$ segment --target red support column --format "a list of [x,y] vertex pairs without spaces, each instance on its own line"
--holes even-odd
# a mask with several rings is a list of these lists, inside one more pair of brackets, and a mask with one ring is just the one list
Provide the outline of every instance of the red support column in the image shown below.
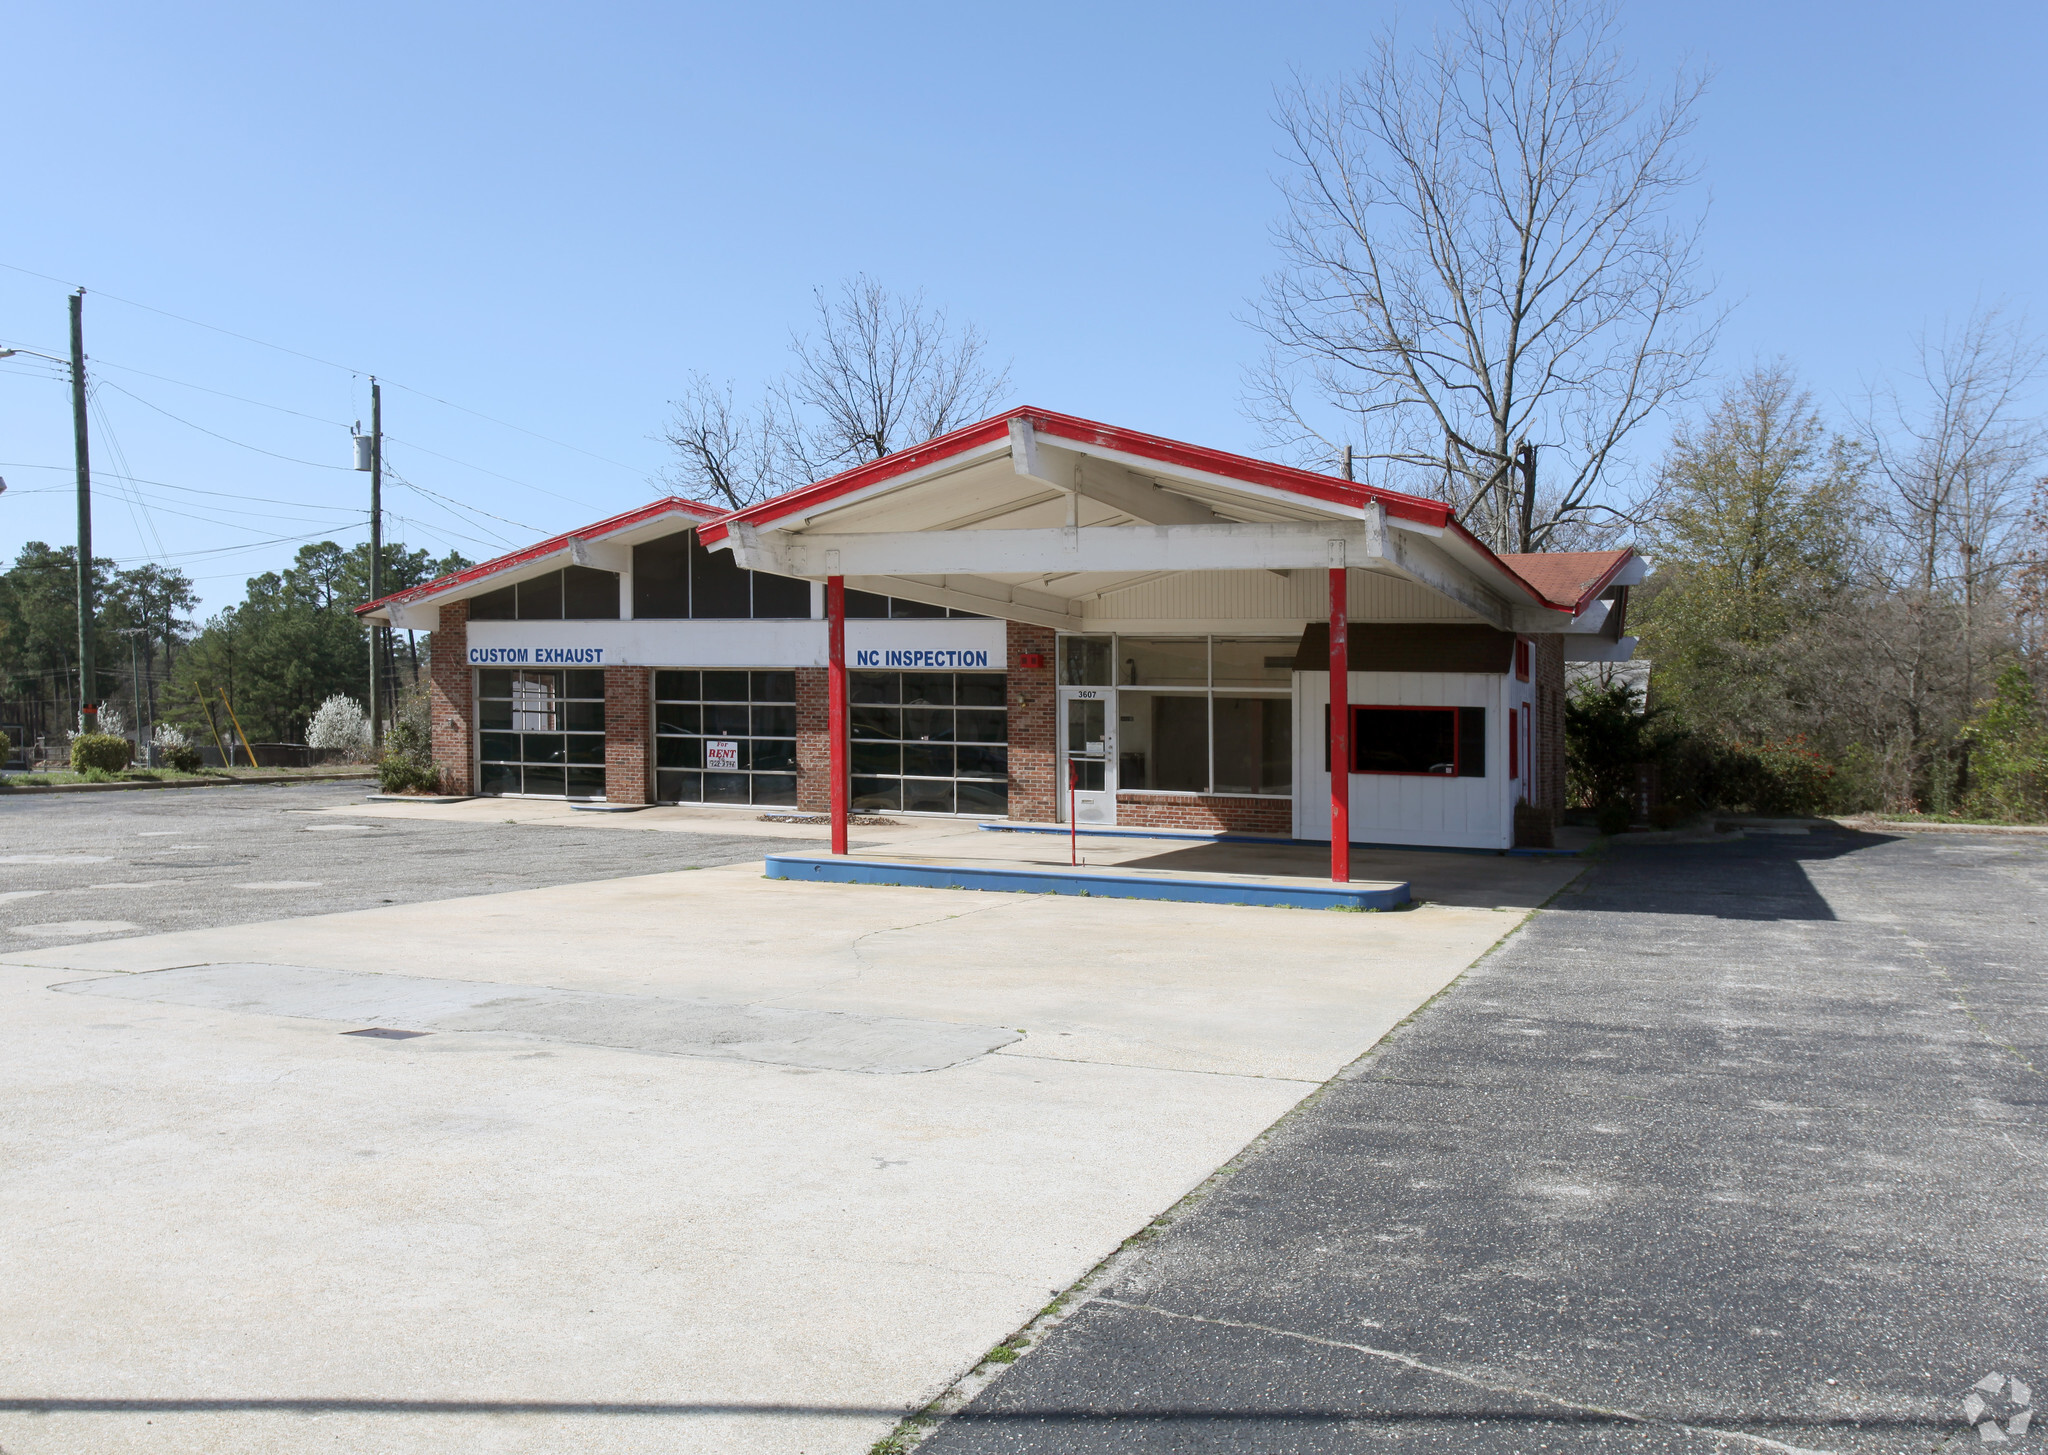
[[845,593],[843,576],[828,576],[825,596],[829,642],[828,675],[828,721],[830,789],[831,854],[844,856],[848,851],[848,820],[850,785],[848,755],[848,684],[845,656]]
[[1340,566],[1329,570],[1330,600],[1329,643],[1329,742],[1331,793],[1331,879],[1342,884],[1350,881],[1349,770],[1351,755],[1351,728],[1348,699],[1348,571]]

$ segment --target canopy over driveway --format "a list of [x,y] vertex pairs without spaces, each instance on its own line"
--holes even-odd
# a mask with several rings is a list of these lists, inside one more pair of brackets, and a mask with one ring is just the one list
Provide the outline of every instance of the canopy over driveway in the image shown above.
[[1629,551],[1580,556],[1503,558],[1482,545],[1441,503],[1025,406],[713,521],[699,535],[752,569],[825,581],[830,622],[834,853],[844,853],[846,818],[844,588],[862,589],[1071,632],[1110,629],[1239,630],[1327,615],[1331,625],[1332,878],[1349,878],[1346,630],[1349,620],[1468,622],[1519,634],[1598,634],[1606,621],[1602,593],[1641,574]]

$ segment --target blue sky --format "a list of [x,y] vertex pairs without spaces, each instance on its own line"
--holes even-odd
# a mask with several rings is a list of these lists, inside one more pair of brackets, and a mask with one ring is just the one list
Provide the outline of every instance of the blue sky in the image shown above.
[[[98,396],[96,464],[155,484],[103,483],[95,512],[97,553],[181,565],[216,609],[313,534],[361,540],[366,477],[346,471],[348,422],[367,415],[367,372],[383,375],[392,463],[407,481],[490,515],[463,515],[403,486],[390,490],[396,536],[475,557],[642,502],[663,462],[666,403],[692,368],[753,388],[781,366],[812,289],[862,270],[974,320],[1013,367],[1014,398],[1230,449],[1260,448],[1238,401],[1258,342],[1240,320],[1273,262],[1274,87],[1355,64],[1389,5],[689,6],[131,4],[1,6],[8,136],[0,152],[0,264],[0,316],[0,342],[63,352],[64,284],[83,283]],[[2040,315],[2046,10],[2036,5],[1742,4],[1627,7],[1629,47],[1649,77],[1691,60],[1714,73],[1694,143],[1712,201],[1705,258],[1732,313],[1717,365],[1785,354],[1833,410],[1908,357],[1913,333],[1996,299]],[[15,359],[0,365],[0,550],[73,539],[68,400],[52,371]],[[118,297],[298,351],[303,359],[116,301]],[[1438,8],[1401,6],[1402,26],[1423,32]],[[550,443],[437,401],[526,427]]]

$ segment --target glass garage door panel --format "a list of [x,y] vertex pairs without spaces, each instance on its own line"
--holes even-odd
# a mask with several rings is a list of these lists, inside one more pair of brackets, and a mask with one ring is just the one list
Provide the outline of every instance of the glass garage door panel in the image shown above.
[[854,810],[1001,816],[1007,812],[1007,691],[1004,673],[850,672],[851,803]]
[[797,794],[795,678],[794,672],[717,669],[672,669],[655,673],[656,798],[663,802],[727,805],[795,806]]
[[605,795],[605,731],[603,671],[595,670],[564,671],[488,669],[477,672],[479,789],[483,795],[512,795],[602,799]]

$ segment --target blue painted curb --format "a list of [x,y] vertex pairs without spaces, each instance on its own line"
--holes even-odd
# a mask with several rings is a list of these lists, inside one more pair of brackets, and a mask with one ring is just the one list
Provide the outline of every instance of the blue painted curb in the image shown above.
[[765,861],[767,878],[801,881],[963,889],[969,890],[1333,910],[1379,910],[1399,908],[1411,901],[1410,887],[1405,881],[1382,886],[1249,884],[1210,879],[1170,879],[1037,868],[991,868],[807,855],[769,855]]

